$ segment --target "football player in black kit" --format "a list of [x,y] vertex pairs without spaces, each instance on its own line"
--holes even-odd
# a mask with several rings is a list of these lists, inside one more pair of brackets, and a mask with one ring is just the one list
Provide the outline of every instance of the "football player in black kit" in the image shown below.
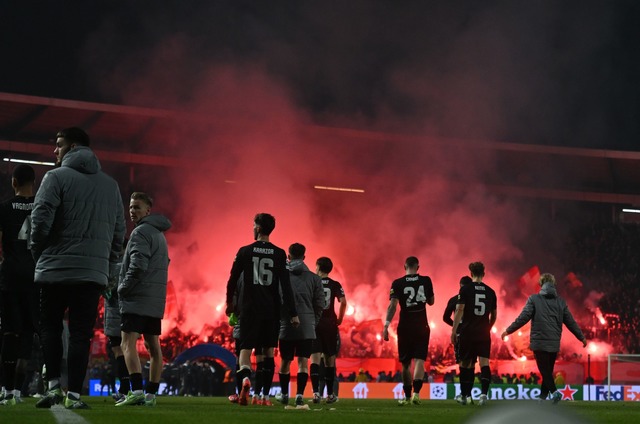
[[274,359],[274,349],[278,343],[281,301],[280,291],[282,291],[282,300],[294,326],[300,323],[296,309],[286,262],[287,256],[284,250],[271,243],[268,238],[275,227],[275,219],[271,214],[259,213],[254,218],[253,232],[255,242],[239,249],[232,267],[227,286],[225,314],[229,316],[234,310],[233,300],[238,280],[244,270],[244,278],[241,296],[242,300],[241,310],[239,370],[236,375],[243,383],[238,404],[247,406],[250,388],[251,362],[251,353],[253,349],[262,350],[265,355],[263,369],[263,405],[270,406],[269,393],[273,379],[275,366]]
[[460,394],[455,399],[461,404],[473,403],[471,392],[473,386],[475,361],[477,356],[480,364],[481,376],[481,394],[479,403],[481,406],[487,404],[487,397],[491,376],[491,371],[489,365],[489,359],[491,347],[491,330],[497,318],[497,299],[494,290],[482,282],[485,272],[485,266],[480,262],[474,262],[469,265],[473,284],[462,285],[459,293],[451,336],[451,340],[454,345],[458,342],[458,348],[460,363]]
[[[390,302],[387,310],[386,319],[383,331],[383,340],[389,341],[388,327],[394,316],[398,304],[400,304],[400,313],[397,331],[397,336],[399,359],[402,364],[402,375],[405,398],[398,401],[399,405],[405,405],[410,402],[416,404],[420,404],[419,393],[423,385],[424,371],[424,363],[427,356],[430,333],[425,305],[434,305],[434,298],[433,285],[430,277],[418,275],[419,262],[417,258],[412,256],[406,259],[404,267],[406,275],[395,280],[392,284],[390,292]],[[414,363],[413,376],[411,370],[412,359]],[[414,392],[411,396],[412,388]]]
[[[347,303],[344,291],[340,283],[328,277],[333,268],[333,263],[329,257],[321,257],[316,262],[316,272],[322,279],[324,295],[324,310],[319,323],[316,328],[316,338],[313,343],[310,370],[313,392],[313,402],[318,404],[322,396],[319,392],[320,368],[320,362],[323,354],[325,359],[324,377],[327,390],[327,403],[333,403],[338,400],[334,393],[335,363],[338,347],[338,326],[342,323],[347,307]],[[336,298],[340,304],[339,312],[337,316],[334,308]]]
[[[457,306],[458,294],[457,294],[450,298],[443,314],[443,321],[450,326],[453,326],[453,321],[452,316],[455,312]],[[460,288],[465,284],[473,283],[471,277],[467,276],[463,276],[460,280]],[[455,362],[458,363],[460,362],[459,358],[458,345],[457,343],[454,343]]]
[[0,234],[2,250],[0,255],[3,259],[0,274],[1,305],[0,305],[3,341],[1,355],[7,393],[0,405],[13,406],[20,401],[20,391],[25,375],[27,364],[31,356],[33,336],[36,331],[39,310],[38,305],[39,295],[34,282],[34,274],[35,264],[27,243],[30,232],[30,215],[33,208],[35,176],[33,168],[27,165],[18,165],[13,172],[11,181],[15,196],[0,205]]

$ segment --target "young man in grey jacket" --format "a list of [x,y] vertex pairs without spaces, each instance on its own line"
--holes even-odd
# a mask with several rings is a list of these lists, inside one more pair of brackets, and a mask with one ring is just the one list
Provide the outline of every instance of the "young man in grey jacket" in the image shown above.
[[552,274],[546,273],[541,275],[539,282],[541,288],[540,292],[529,297],[521,313],[515,320],[501,335],[502,339],[516,331],[530,321],[532,322],[530,336],[530,348],[534,353],[537,365],[542,377],[540,399],[544,401],[551,392],[554,405],[562,399],[562,394],[556,390],[553,374],[555,362],[559,350],[563,323],[571,332],[586,347],[587,341],[581,330],[571,314],[565,301],[557,295],[555,278]]
[[316,327],[322,315],[324,303],[324,292],[321,278],[309,270],[304,262],[306,247],[299,243],[294,243],[289,247],[288,264],[290,279],[300,324],[294,327],[291,323],[291,318],[286,310],[282,308],[282,316],[280,323],[279,343],[281,358],[281,364],[279,374],[282,392],[278,400],[287,406],[289,398],[290,365],[294,357],[298,357],[298,366],[296,398],[295,402],[297,406],[303,405],[303,395],[308,379],[308,362],[312,349],[312,343],[316,336]]
[[48,393],[35,404],[39,408],[48,408],[62,401],[63,395],[60,385],[62,354],[62,330],[65,311],[69,310],[68,391],[64,405],[70,409],[85,409],[89,407],[79,399],[87,368],[90,347],[100,294],[105,288],[121,253],[125,230],[122,199],[117,182],[102,171],[99,161],[89,146],[90,138],[81,128],[71,127],[57,133],[55,151],[57,168],[46,173],[35,197],[31,220],[31,235],[30,248],[36,263],[34,281],[41,286],[40,313],[40,333],[48,379]]
[[[162,355],[159,339],[161,332],[161,323],[165,309],[169,259],[167,243],[164,234],[171,226],[171,222],[164,216],[150,213],[154,202],[146,193],[134,192],[131,196],[129,211],[131,219],[135,225],[125,250],[118,287],[118,292],[121,316],[121,326],[122,348],[130,377],[131,391],[125,398],[115,404],[116,406],[137,405],[155,406],[157,393],[163,366]],[[142,334],[151,358],[149,377],[144,396],[141,367],[136,347],[137,340]]]

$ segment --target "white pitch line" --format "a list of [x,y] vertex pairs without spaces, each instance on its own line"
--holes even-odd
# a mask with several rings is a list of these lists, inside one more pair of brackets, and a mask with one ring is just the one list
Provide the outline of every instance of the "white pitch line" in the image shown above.
[[58,424],[86,424],[90,423],[86,419],[61,405],[55,405],[51,407],[51,411],[53,414],[55,419]]

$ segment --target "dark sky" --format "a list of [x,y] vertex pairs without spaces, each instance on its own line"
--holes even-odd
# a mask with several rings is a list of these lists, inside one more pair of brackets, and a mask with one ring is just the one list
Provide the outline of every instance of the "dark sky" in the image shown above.
[[640,150],[640,47],[640,3],[635,0],[527,1],[322,1],[162,0],[145,2],[81,1],[35,2],[3,2],[0,11],[1,48],[0,91],[59,98],[175,108],[190,102],[205,74],[220,66],[262,71],[286,90],[293,103],[317,123],[456,137],[528,143],[615,149]]

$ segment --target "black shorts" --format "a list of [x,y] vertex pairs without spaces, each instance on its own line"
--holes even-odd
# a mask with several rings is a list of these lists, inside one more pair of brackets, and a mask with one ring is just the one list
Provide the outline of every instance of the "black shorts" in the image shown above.
[[426,360],[427,356],[428,348],[430,337],[430,329],[427,322],[423,321],[415,322],[410,322],[406,323],[402,322],[398,325],[397,333],[398,339],[398,344],[399,362],[404,363],[410,362],[413,359],[417,359]]
[[252,349],[275,348],[278,344],[278,340],[280,325],[280,320],[275,318],[271,319],[266,319],[259,317],[246,316],[244,314],[241,319],[240,334],[240,349]]
[[107,336],[109,343],[109,345],[111,348],[120,346],[122,341],[122,338],[118,336],[119,337],[113,336]]
[[292,361],[294,357],[299,357],[308,358],[311,356],[312,346],[312,339],[306,339],[302,340],[279,340],[280,357],[284,360]]
[[326,356],[335,356],[338,351],[338,326],[334,324],[335,325],[319,325],[316,329],[316,339],[312,341],[312,353],[322,353]]
[[461,361],[474,361],[478,357],[489,358],[491,350],[491,339],[474,339],[460,335],[458,339],[458,359]]
[[127,333],[135,333],[147,335],[161,335],[161,318],[156,318],[127,313],[123,313],[121,319],[121,331]]
[[236,357],[239,357],[240,355],[241,346],[240,339],[236,338],[234,338],[234,350]]

